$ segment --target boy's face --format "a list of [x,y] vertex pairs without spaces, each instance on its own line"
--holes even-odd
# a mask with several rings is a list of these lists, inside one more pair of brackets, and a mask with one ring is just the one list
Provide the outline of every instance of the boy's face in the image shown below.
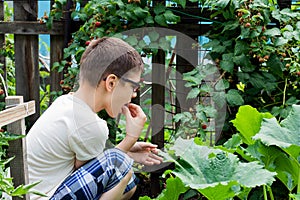
[[137,95],[137,90],[139,86],[140,79],[141,73],[139,72],[137,73],[128,73],[124,75],[120,78],[118,78],[116,86],[112,92],[111,101],[109,108],[106,110],[108,114],[112,117],[117,117],[118,114],[122,112],[122,107],[127,104],[131,102],[131,99],[136,97]]

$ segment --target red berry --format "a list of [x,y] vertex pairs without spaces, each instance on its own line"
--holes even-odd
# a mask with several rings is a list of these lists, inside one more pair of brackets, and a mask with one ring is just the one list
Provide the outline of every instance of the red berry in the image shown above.
[[270,56],[269,55],[265,55],[264,58],[266,60],[268,60]]
[[248,21],[245,25],[245,27],[249,28],[251,25]]
[[298,74],[296,75],[300,76],[300,71],[299,71],[295,73]]
[[90,41],[86,41],[85,44],[87,47],[90,43]]
[[0,89],[0,95],[4,94],[4,90],[2,89]]
[[207,125],[206,124],[202,124],[202,129],[206,129],[207,127]]
[[61,80],[60,83],[60,85],[64,84],[64,80]]
[[101,22],[97,21],[96,23],[95,21],[95,27],[100,27],[101,26]]

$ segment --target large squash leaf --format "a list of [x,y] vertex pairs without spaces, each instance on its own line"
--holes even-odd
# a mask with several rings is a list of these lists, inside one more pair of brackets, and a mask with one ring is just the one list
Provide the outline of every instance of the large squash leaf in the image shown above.
[[247,149],[248,154],[249,153],[259,161],[265,165],[265,168],[271,171],[275,171],[277,174],[278,179],[284,184],[289,191],[292,191],[296,186],[298,182],[299,170],[298,162],[294,159],[289,156],[283,151],[279,148],[275,146],[266,146],[261,143],[262,142],[257,141],[254,145],[250,145]]
[[300,128],[300,105],[293,105],[290,113],[286,119],[279,124],[275,118],[268,119],[264,119],[259,133],[254,136],[253,139],[259,139],[265,144],[269,146],[274,145],[279,147],[286,151],[289,155],[293,156],[296,160],[299,159],[300,153],[300,138],[299,134]]
[[[237,156],[231,153],[225,152],[219,149],[215,149],[195,144],[193,140],[186,140],[178,138],[171,149],[179,159],[174,160],[176,167],[173,173],[182,180],[185,185],[197,190],[207,197],[209,199],[225,199],[233,197],[237,195],[242,191],[238,189],[244,187],[251,188],[267,184],[271,184],[274,180],[275,173],[262,168],[263,166],[258,164],[257,162],[244,163],[240,162]],[[216,194],[216,188],[217,189],[221,195]],[[258,180],[257,177],[261,177]]]
[[269,113],[260,113],[254,108],[248,105],[246,105],[240,107],[237,114],[235,119],[231,121],[233,124],[237,129],[242,139],[243,143],[248,144],[246,145],[254,144],[255,140],[252,139],[253,136],[259,132],[263,118],[272,118],[273,116]]

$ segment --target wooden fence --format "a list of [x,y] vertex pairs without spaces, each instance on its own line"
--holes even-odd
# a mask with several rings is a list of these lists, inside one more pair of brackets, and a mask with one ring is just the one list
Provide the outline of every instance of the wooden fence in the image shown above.
[[[20,135],[25,135],[26,133],[25,118],[35,113],[35,101],[24,102],[22,96],[10,96],[5,99],[7,109],[0,112],[0,127],[7,126],[7,132]],[[23,184],[28,184],[27,162],[26,155],[26,147],[25,138],[14,140],[9,142],[8,157],[15,157],[10,163],[10,176],[13,177],[13,182],[15,186]],[[22,198],[16,197],[11,198],[15,200],[21,199]],[[28,193],[23,199],[29,199]]]
[[[36,100],[36,113],[28,119],[32,125],[39,116],[40,112],[39,100],[40,96],[39,91],[40,86],[39,79],[39,53],[38,34],[50,34],[50,66],[53,66],[53,63],[61,60],[63,55],[63,49],[65,45],[65,35],[67,31],[65,31],[66,27],[64,22],[54,22],[52,29],[48,29],[45,24],[41,24],[37,19],[38,7],[37,8],[38,0],[15,0],[13,3],[14,17],[13,21],[8,22],[4,22],[4,1],[0,1],[0,48],[5,48],[5,34],[14,34],[15,58],[15,65],[16,95],[20,95],[24,97],[24,101],[28,101],[33,99]],[[51,68],[50,73],[50,83],[51,91],[56,91],[60,90],[59,82],[62,78],[62,75]],[[5,62],[5,58],[0,56],[0,63],[4,64],[2,67],[4,72],[6,72]]]

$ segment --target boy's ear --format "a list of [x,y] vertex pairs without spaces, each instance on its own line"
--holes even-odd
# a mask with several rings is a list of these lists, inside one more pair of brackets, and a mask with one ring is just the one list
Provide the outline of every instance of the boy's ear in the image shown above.
[[117,76],[113,74],[111,74],[107,76],[105,82],[105,86],[108,91],[112,91],[115,87],[117,82]]

